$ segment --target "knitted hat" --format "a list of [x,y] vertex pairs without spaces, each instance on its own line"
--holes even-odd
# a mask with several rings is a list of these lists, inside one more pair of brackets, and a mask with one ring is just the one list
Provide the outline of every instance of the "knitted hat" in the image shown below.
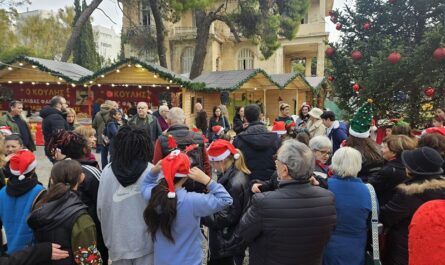
[[174,184],[174,177],[187,177],[190,171],[190,161],[187,155],[179,150],[173,151],[166,157],[162,161],[162,168],[163,174],[168,186],[168,198],[175,198],[176,196]]
[[12,174],[20,177],[17,179],[21,180],[25,179],[25,174],[29,173],[30,172],[37,167],[37,162],[33,153],[28,150],[19,150],[15,155],[11,157],[9,166]]
[[273,126],[272,128],[272,132],[274,132],[278,134],[278,135],[282,135],[287,133],[285,125],[285,122],[283,121],[275,121]]
[[403,163],[408,170],[414,175],[419,176],[435,176],[439,175],[443,173],[442,164],[443,166],[444,161],[441,155],[435,150],[429,147],[422,147],[414,150],[407,150],[403,151],[401,158]]
[[217,135],[223,134],[222,133],[224,130],[225,129],[221,126],[217,125],[212,127],[212,132],[216,134]]
[[7,135],[11,135],[12,133],[11,128],[8,126],[1,126],[0,129],[0,133],[6,136]]
[[230,154],[234,155],[234,159],[239,159],[240,155],[236,150],[234,146],[228,141],[220,139],[219,139],[212,142],[207,150],[208,156],[210,161],[222,161],[227,158]]
[[372,124],[373,113],[372,104],[373,100],[369,99],[368,100],[362,107],[361,106],[358,110],[354,115],[354,116],[350,123],[349,133],[353,136],[359,138],[368,138],[370,135],[370,128]]

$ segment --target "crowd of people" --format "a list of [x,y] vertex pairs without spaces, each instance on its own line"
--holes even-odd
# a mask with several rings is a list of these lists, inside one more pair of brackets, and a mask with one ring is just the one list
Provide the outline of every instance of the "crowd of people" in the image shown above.
[[0,264],[69,264],[158,265],[197,264],[257,265],[290,264],[321,265],[360,265],[378,262],[390,265],[444,264],[445,256],[441,242],[444,237],[445,201],[445,134],[443,109],[437,109],[431,126],[416,136],[408,123],[400,121],[384,126],[385,135],[381,142],[377,139],[371,99],[360,106],[350,121],[340,121],[332,111],[303,104],[296,115],[292,115],[291,105],[282,102],[279,107],[279,115],[269,129],[261,119],[261,108],[256,104],[237,107],[231,123],[226,105],[213,106],[210,118],[200,102],[195,105],[193,121],[187,121],[183,109],[162,104],[153,114],[147,102],[134,103],[126,114],[116,102],[107,100],[96,111],[91,126],[79,124],[74,111],[63,97],[55,96],[41,112],[45,154],[53,165],[48,183],[42,183],[35,169],[39,167],[34,152],[36,148],[29,126],[21,114],[24,105],[18,101],[10,102],[10,111],[0,118],[0,222],[2,229],[0,248]]

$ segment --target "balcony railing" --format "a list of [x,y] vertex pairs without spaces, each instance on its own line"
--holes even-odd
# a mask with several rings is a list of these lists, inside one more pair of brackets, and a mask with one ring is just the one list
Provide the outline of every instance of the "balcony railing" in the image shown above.
[[173,30],[173,35],[175,36],[179,36],[196,35],[197,33],[197,28],[195,27],[174,27]]
[[152,35],[156,35],[156,27],[153,25],[133,25],[135,26],[130,26],[125,29],[127,36],[131,37],[134,36],[147,34]]

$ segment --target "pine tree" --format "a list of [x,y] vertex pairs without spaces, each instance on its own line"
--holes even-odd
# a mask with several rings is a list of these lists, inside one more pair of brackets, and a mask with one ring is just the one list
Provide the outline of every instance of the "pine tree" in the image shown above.
[[[79,40],[74,47],[73,52],[73,62],[82,66],[90,70],[98,70],[100,67],[100,57],[96,49],[94,38],[94,34],[92,29],[91,20],[89,19],[85,24],[82,29]],[[83,0],[82,5],[82,9],[80,9],[80,5],[79,0],[75,0],[75,9],[76,13],[73,25],[75,24],[80,15],[81,11],[85,9],[87,5],[85,0]]]
[[[413,0],[409,1],[395,0],[356,0],[355,8],[346,6],[344,12],[334,11],[331,19],[343,33],[338,44],[330,44],[335,51],[330,57],[333,68],[327,73],[333,77],[334,96],[338,98],[341,107],[351,113],[360,101],[370,98],[374,98],[374,111],[378,118],[396,118],[403,117],[415,125],[425,123],[420,114],[421,106],[428,101],[437,107],[444,103],[445,89],[445,60],[436,60],[432,55],[436,48],[445,47],[444,7],[443,0]],[[434,87],[436,94],[432,97],[425,96],[424,90],[428,87]],[[353,51],[360,51],[361,57],[357,52],[352,56]],[[360,92],[354,91],[353,84],[359,84],[354,88]]]

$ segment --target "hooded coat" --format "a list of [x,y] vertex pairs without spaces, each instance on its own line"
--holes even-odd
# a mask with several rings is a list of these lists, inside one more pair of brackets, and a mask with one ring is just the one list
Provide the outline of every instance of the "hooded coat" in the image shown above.
[[252,172],[249,176],[250,180],[254,180],[257,179],[265,181],[269,180],[275,170],[275,164],[274,157],[280,145],[280,140],[277,134],[272,132],[269,132],[264,124],[258,121],[250,123],[246,130],[240,134],[235,138],[233,143],[235,147],[241,150],[245,157],[247,166]]
[[33,230],[37,242],[51,242],[61,245],[61,249],[68,251],[70,256],[64,260],[50,262],[50,264],[65,265],[80,264],[74,261],[81,256],[86,255],[94,261],[101,261],[100,254],[97,254],[96,241],[96,231],[94,223],[92,219],[87,213],[87,207],[80,199],[76,192],[69,190],[58,199],[43,204],[40,208],[36,209],[29,215],[28,224]]
[[326,136],[331,139],[331,140],[333,147],[333,152],[334,154],[337,149],[339,149],[343,141],[347,139],[348,135],[348,130],[346,126],[343,122],[335,121],[334,122],[329,132]]
[[324,125],[322,120],[321,119],[317,119],[314,123],[311,119],[307,124],[307,128],[309,132],[310,136],[310,138],[312,138],[316,136],[325,136],[326,132],[326,128]]
[[431,200],[445,199],[445,178],[441,177],[431,178],[419,178],[415,177],[397,186],[397,191],[393,198],[381,209],[381,214],[380,219],[386,229],[389,229],[386,240],[387,252],[385,259],[387,264],[396,265],[404,265],[408,264],[408,227],[415,212],[423,204]]
[[21,134],[20,128],[15,118],[19,119],[23,123],[27,125],[23,127],[26,130],[27,134],[26,133],[28,139],[23,139],[23,134],[21,135],[23,140],[24,140],[24,143],[27,143],[27,148],[31,151],[35,151],[36,149],[35,143],[30,130],[28,124],[25,120],[24,121],[20,115],[18,117],[14,117],[9,113],[7,113],[0,117],[0,126],[8,126],[10,127],[12,132]]
[[[45,147],[48,144],[52,136],[61,130],[69,130],[69,126],[65,118],[65,117],[61,111],[55,108],[50,106],[46,106],[40,111],[40,115],[43,119],[42,124],[42,129],[44,137]],[[49,156],[49,150],[45,149],[46,155]]]
[[100,110],[96,115],[93,120],[92,127],[96,130],[97,140],[97,144],[104,145],[104,143],[102,135],[105,127],[107,123],[110,119],[109,114],[109,112],[112,108],[113,107],[107,104],[103,104],[100,106]]

